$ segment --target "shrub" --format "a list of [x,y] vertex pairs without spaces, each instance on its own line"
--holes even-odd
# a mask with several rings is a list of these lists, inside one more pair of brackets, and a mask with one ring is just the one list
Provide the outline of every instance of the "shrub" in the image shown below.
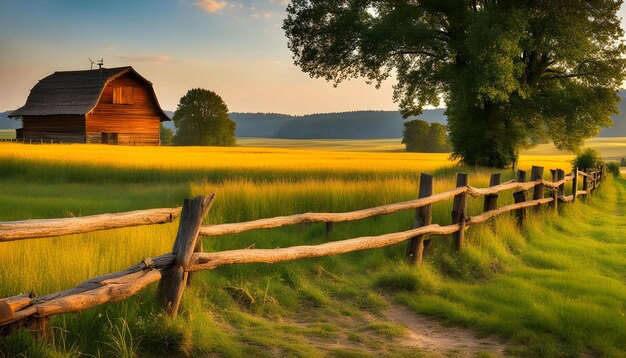
[[602,164],[599,154],[597,151],[591,148],[586,148],[580,152],[572,162],[573,168],[577,168],[583,171],[587,171],[593,168],[598,167]]
[[606,168],[608,172],[612,173],[615,178],[616,176],[616,178],[620,176],[620,167],[618,163],[618,162],[611,161],[611,162],[606,163]]

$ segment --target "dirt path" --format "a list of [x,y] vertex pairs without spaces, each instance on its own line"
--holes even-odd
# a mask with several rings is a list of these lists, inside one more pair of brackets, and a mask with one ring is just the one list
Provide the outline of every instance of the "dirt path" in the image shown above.
[[389,320],[402,325],[408,329],[406,336],[402,340],[402,344],[407,346],[420,348],[433,353],[433,356],[450,356],[450,351],[455,352],[454,356],[463,357],[468,357],[475,356],[477,352],[485,351],[498,356],[503,356],[507,344],[502,340],[494,336],[480,337],[473,330],[457,327],[448,327],[443,325],[439,320],[417,314],[400,305],[393,305],[383,313]]

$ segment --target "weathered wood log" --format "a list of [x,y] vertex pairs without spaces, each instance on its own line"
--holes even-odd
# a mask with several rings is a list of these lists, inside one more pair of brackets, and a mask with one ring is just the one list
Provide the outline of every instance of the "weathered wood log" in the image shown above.
[[452,190],[436,194],[426,198],[407,201],[371,208],[349,212],[339,213],[307,213],[254,220],[246,222],[222,224],[210,226],[202,226],[200,230],[200,235],[207,236],[214,236],[239,233],[251,230],[260,229],[266,229],[298,224],[303,223],[326,222],[342,222],[358,220],[397,212],[410,209],[414,209],[441,201],[444,201],[468,190],[466,187],[459,187]]
[[[427,240],[427,236],[423,235],[419,235],[410,239],[407,252],[409,263],[420,266],[423,259],[423,255],[425,247],[425,240]],[[431,204],[417,208],[415,214],[414,228],[417,228],[430,225],[432,222],[432,205]],[[419,198],[425,198],[433,195],[434,177],[428,174],[422,173],[420,179]]]
[[545,198],[536,200],[523,202],[507,205],[497,209],[478,215],[468,218],[466,225],[480,224],[492,218],[500,215],[504,213],[525,208],[553,202],[555,198]]
[[240,233],[251,230],[260,229],[267,229],[304,223],[325,222],[329,222],[333,223],[351,221],[364,219],[410,209],[415,209],[448,199],[466,191],[473,196],[494,194],[506,190],[526,190],[543,183],[540,178],[538,181],[523,183],[517,183],[510,181],[500,185],[489,188],[458,187],[449,191],[438,193],[426,198],[418,199],[371,208],[349,212],[339,213],[307,213],[260,219],[246,222],[222,224],[209,226],[202,226],[200,230],[200,235],[205,236],[215,236]]
[[[137,285],[137,283],[132,281],[138,278],[145,279],[146,272],[154,270],[159,271],[171,267],[174,262],[174,256],[170,253],[149,259],[145,259],[140,263],[129,268],[118,272],[99,276],[85,281],[79,284],[73,288],[49,294],[44,296],[32,297],[29,304],[17,310],[15,310],[13,316],[7,319],[6,317],[0,318],[0,325],[2,325],[23,320],[33,315],[38,314],[37,307],[43,307],[48,307],[48,302],[57,301],[49,306],[59,305],[59,300],[63,300],[67,297],[80,295],[93,290],[105,288],[110,284],[126,284]],[[115,298],[111,299],[105,299],[105,301],[115,301]],[[46,308],[43,309],[42,314],[47,314]],[[74,312],[69,307],[67,312]]]
[[584,194],[586,198],[586,202],[589,203],[590,201],[590,185],[589,187],[590,178],[589,176],[585,174],[583,177],[583,186],[582,188],[584,192]]
[[564,202],[570,202],[574,200],[574,199],[573,195],[563,196],[559,195],[558,198],[559,201]]
[[[542,183],[535,185],[533,192],[533,200],[536,200],[544,198],[544,184],[542,180]],[[532,166],[531,173],[531,181],[535,181],[540,180],[542,179],[543,171],[543,167],[536,166]]]
[[586,173],[582,171],[578,170],[577,171],[578,175],[584,177],[589,178],[589,175]]
[[558,174],[556,169],[550,169],[553,185],[549,186],[550,190],[550,194],[551,196],[554,200],[550,202],[550,206],[555,213],[558,213],[558,186],[555,184],[558,180]]
[[28,306],[15,312],[12,318],[0,322],[1,325],[23,320],[31,316],[36,315],[39,317],[43,317],[66,313],[77,312],[108,302],[116,302],[131,296],[147,285],[160,279],[161,277],[161,270],[155,269],[148,269],[143,271],[130,273],[118,278],[106,281],[99,287],[84,291],[80,291],[65,295],[61,295],[46,301]]
[[575,202],[577,198],[578,192],[578,181],[579,173],[578,168],[574,168],[573,173],[574,177],[572,181],[572,201]]
[[[466,218],[467,208],[467,191],[457,195],[454,198],[452,209],[452,224],[459,224],[460,230],[456,232],[452,235],[454,241],[455,249],[458,251],[460,251],[463,245],[464,237],[464,231]],[[457,173],[457,178],[456,183],[457,187],[466,187],[468,184],[468,173]]]
[[[565,182],[564,180],[565,176],[564,171],[561,169],[557,169],[557,180],[559,184],[558,187],[558,195],[560,196],[564,196]],[[573,179],[573,174],[572,176],[572,181]]]
[[510,180],[502,184],[491,187],[485,188],[475,188],[471,186],[468,186],[468,194],[474,197],[477,197],[483,195],[487,195],[496,194],[503,191],[510,190],[518,191],[523,190],[527,190],[542,182],[541,179],[535,182],[519,183],[514,180]]
[[269,249],[244,249],[197,254],[193,254],[191,262],[185,269],[189,271],[209,270],[226,265],[249,263],[271,263],[334,255],[363,250],[384,247],[402,242],[416,236],[429,234],[440,235],[450,234],[459,230],[459,224],[444,226],[433,224],[402,232],[369,237],[363,237],[331,242],[313,246],[295,246],[287,248]]
[[144,271],[130,274],[125,277],[118,278],[117,281],[111,281],[98,288],[83,292],[55,299],[32,306],[34,307],[38,316],[51,316],[64,313],[79,312],[109,302],[117,302],[133,295],[146,286],[161,279],[163,275],[162,270],[152,269]]
[[583,195],[587,195],[587,191],[585,190],[577,190],[577,196]]
[[542,182],[544,185],[544,187],[551,188],[557,188],[562,185],[572,180],[573,180],[573,174],[569,174],[571,175],[566,176],[560,180],[550,182],[548,181],[542,181]]
[[[363,237],[331,242],[318,245],[295,246],[287,248],[269,249],[243,249],[206,253],[197,253],[192,255],[191,263],[184,268],[189,271],[210,270],[227,265],[250,263],[272,263],[336,255],[356,251],[379,248],[399,243],[420,235],[442,235],[453,234],[461,229],[460,224],[454,224],[443,226],[432,224],[407,231],[368,237]],[[545,198],[539,200],[510,205],[470,218],[465,226],[481,223],[502,213],[526,207],[548,203],[554,199]]]
[[55,299],[87,291],[103,286],[105,282],[127,276],[148,269],[161,269],[171,267],[174,262],[174,255],[169,253],[152,258],[144,259],[140,263],[129,268],[118,272],[102,275],[85,281],[72,288],[58,292],[32,298],[32,303],[37,304],[49,301]]
[[[526,202],[526,190],[520,190],[522,191],[517,191],[513,193],[514,201],[516,203],[521,203]],[[518,226],[522,226],[525,216],[525,208],[521,208],[516,211],[516,215],[517,221]],[[516,180],[521,183],[525,182],[526,178],[526,172],[522,170],[518,170],[516,173]]]
[[[195,248],[194,249],[193,253],[203,252],[203,242],[201,237],[198,237]],[[194,274],[195,273],[191,272],[189,274],[188,272],[187,278],[186,285],[189,286],[193,283],[192,282]]]
[[[490,195],[485,195],[484,200],[483,211],[486,212],[491,210],[495,210],[497,207],[498,194],[488,194]],[[491,174],[489,186],[492,187],[499,185],[500,183],[501,174],[499,173],[495,173]]]
[[158,295],[166,313],[171,317],[176,317],[188,276],[183,267],[188,264],[196,244],[199,234],[200,227],[214,200],[215,194],[207,196],[198,196],[192,200],[186,199],[184,200],[179,227],[172,254],[175,254],[174,265],[160,282],[158,290]]
[[0,324],[7,322],[14,317],[15,312],[30,305],[35,293],[31,292],[6,298],[0,299]]
[[0,222],[0,241],[8,241],[37,238],[61,236],[127,227],[165,223],[170,222],[180,214],[180,208],[165,208],[159,209],[138,210],[128,212],[109,214],[104,214],[72,218],[50,219],[41,219],[6,222]]

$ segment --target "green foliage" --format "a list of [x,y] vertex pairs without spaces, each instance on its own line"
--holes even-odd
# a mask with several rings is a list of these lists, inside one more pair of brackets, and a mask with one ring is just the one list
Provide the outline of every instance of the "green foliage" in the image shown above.
[[110,334],[111,342],[103,342],[109,349],[106,356],[120,358],[135,358],[138,347],[138,342],[134,340],[127,321],[120,317],[120,325],[115,324],[110,320],[108,320],[110,328]]
[[405,264],[388,266],[387,270],[380,273],[374,280],[374,285],[384,291],[403,291],[423,293],[433,293],[437,291],[439,286],[438,278],[428,267],[417,267]]
[[611,162],[607,162],[606,165],[607,172],[612,173],[615,178],[616,176],[616,178],[620,176],[620,167],[618,162],[614,161],[609,161]]
[[626,167],[626,158],[621,158],[619,166],[622,167]]
[[160,144],[163,145],[172,145],[174,140],[174,136],[173,131],[172,129],[165,127],[161,122],[160,127]]
[[406,145],[406,150],[412,152],[436,153],[447,152],[451,149],[448,137],[446,131],[446,126],[438,123],[431,123],[421,120],[413,120],[404,123],[403,138],[402,143]]
[[228,109],[221,97],[214,92],[204,89],[196,88],[188,91],[186,95],[181,98],[173,118],[177,131],[173,141],[177,145],[200,145],[223,146],[231,146],[235,144],[235,135],[236,123],[228,117]]
[[513,164],[522,148],[550,138],[559,149],[574,151],[582,145],[584,139],[596,135],[600,128],[612,125],[611,115],[617,112],[617,92],[625,76],[624,47],[618,12],[622,1],[600,0],[567,2],[567,11],[563,11],[562,2],[554,0],[537,2],[518,0],[504,2],[482,1],[418,1],[366,0],[357,2],[293,0],[287,8],[288,15],[283,24],[296,65],[312,76],[339,83],[350,78],[363,77],[378,85],[393,74],[397,80],[393,96],[404,116],[419,115],[425,105],[439,105],[441,98],[445,100],[454,157],[472,165],[504,167]]
[[598,167],[603,163],[597,151],[591,148],[586,148],[580,152],[572,162],[572,167],[583,171],[587,171]]

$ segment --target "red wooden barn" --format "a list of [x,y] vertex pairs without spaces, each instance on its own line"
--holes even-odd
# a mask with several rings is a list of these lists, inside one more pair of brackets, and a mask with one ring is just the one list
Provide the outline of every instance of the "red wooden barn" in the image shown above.
[[17,130],[18,138],[26,140],[49,140],[72,143],[97,143],[135,145],[160,145],[160,122],[170,120],[166,113],[161,109],[151,82],[137,73],[131,66],[117,68],[56,72],[39,81],[32,89],[24,106],[11,113],[9,117],[22,117],[23,128]]

